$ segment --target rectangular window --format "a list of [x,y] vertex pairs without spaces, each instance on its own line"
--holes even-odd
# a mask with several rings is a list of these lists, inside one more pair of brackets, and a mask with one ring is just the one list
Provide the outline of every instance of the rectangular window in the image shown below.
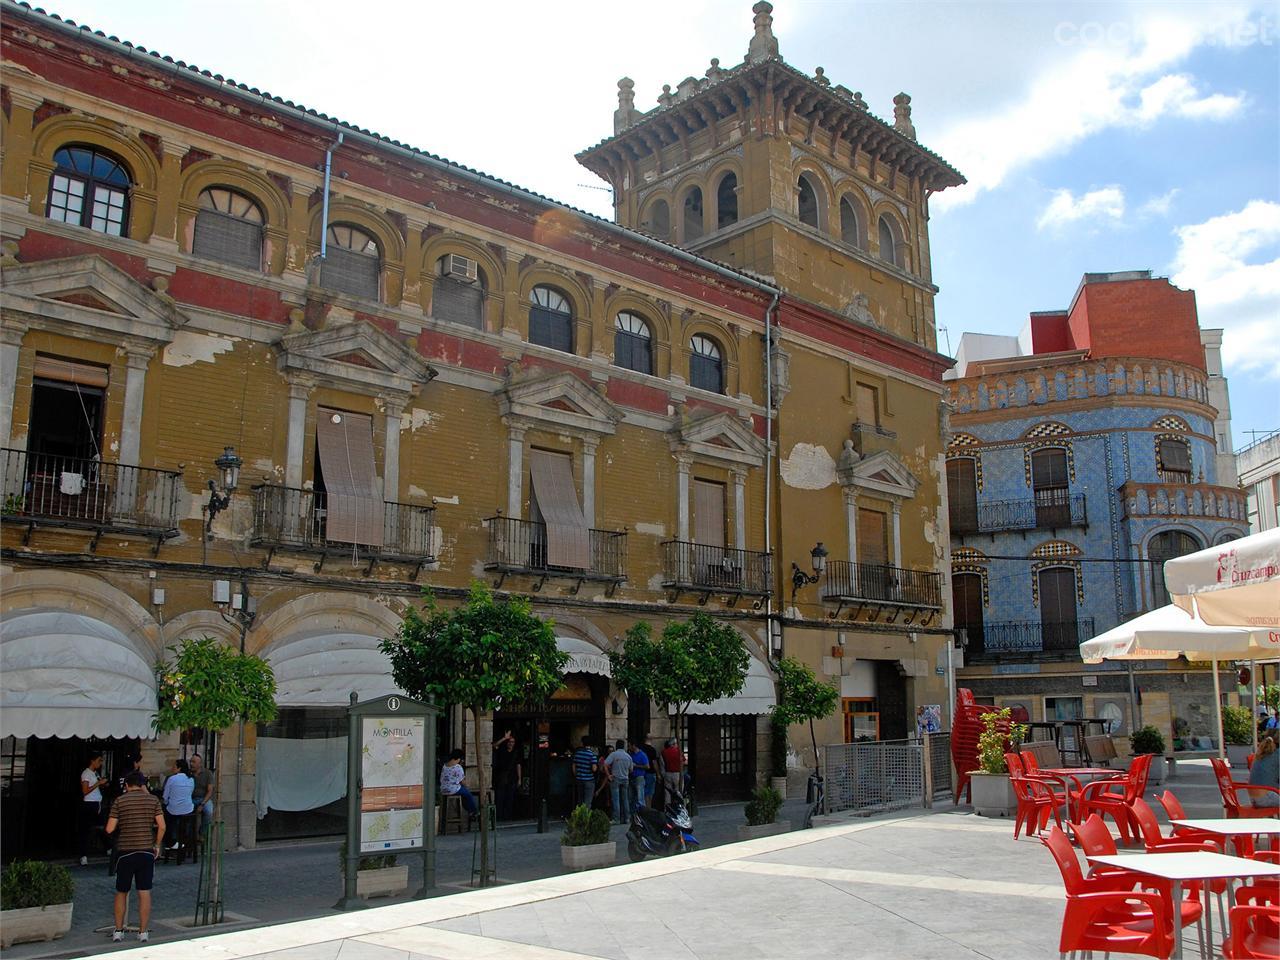
[[879,404],[878,391],[876,387],[859,382],[856,386],[856,409],[858,422],[862,425],[875,427],[879,425]]
[[545,525],[546,549],[546,566],[587,570],[591,566],[589,529],[579,502],[573,476],[571,456],[563,453],[533,449],[530,453],[531,493],[531,512],[535,520]]
[[1076,572],[1071,567],[1052,567],[1037,571],[1038,589],[1041,618],[1041,649],[1045,651],[1062,651],[1075,650],[1082,639],[1078,637],[1077,620]]
[[723,548],[725,544],[725,488],[723,484],[696,479],[693,484],[694,490],[694,539],[696,543],[714,547]]
[[888,564],[889,551],[887,515],[883,512],[867,508],[859,508],[857,519],[857,537],[858,563],[883,566]]
[[48,217],[52,220],[80,225],[82,221],[82,217],[85,185],[82,181],[70,179],[60,174],[55,174],[51,182]]
[[1031,458],[1031,474],[1037,527],[1061,527],[1070,525],[1070,510],[1067,454],[1065,450],[1058,447],[1034,451]]
[[973,533],[978,530],[976,507],[976,462],[971,458],[948,459],[946,466],[950,523],[952,532],[959,534]]
[[879,714],[875,698],[843,698],[842,703],[842,710],[844,721],[844,737],[846,743],[866,742],[879,740]]
[[750,717],[733,715],[720,717],[720,774],[725,775],[735,775],[742,774],[746,767],[747,739],[747,722],[754,723],[755,717]]
[[385,511],[377,477],[372,438],[372,422],[370,416],[323,408],[317,409],[317,488],[323,485],[323,495],[317,493],[317,515],[323,509],[324,539],[336,543],[382,546],[384,535]]

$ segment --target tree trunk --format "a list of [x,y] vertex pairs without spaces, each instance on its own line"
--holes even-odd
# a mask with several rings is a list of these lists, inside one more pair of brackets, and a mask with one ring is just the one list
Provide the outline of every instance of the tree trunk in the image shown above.
[[473,706],[473,739],[477,755],[477,783],[478,787],[477,806],[480,816],[480,887],[486,886],[488,881],[489,861],[489,820],[486,799],[487,776],[486,765],[480,751],[481,711],[477,706]]
[[820,761],[817,744],[813,718],[810,716],[808,723],[811,735],[811,740],[814,751],[815,763],[815,773],[820,773]]

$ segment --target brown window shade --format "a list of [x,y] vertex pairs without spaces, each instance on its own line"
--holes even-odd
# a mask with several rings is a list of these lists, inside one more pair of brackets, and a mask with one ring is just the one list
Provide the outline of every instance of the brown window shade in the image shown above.
[[859,508],[857,537],[858,559],[859,563],[884,566],[888,565],[888,548],[886,514],[882,512],[865,508]]
[[725,541],[725,504],[724,485],[717,483],[699,480],[694,480],[694,541],[699,544],[723,548]]
[[977,529],[976,496],[976,465],[974,460],[969,458],[949,459],[946,464],[950,516],[952,527],[958,532],[971,532]]
[[437,319],[466,325],[478,329],[482,328],[484,289],[477,283],[467,283],[441,276],[435,282],[432,295],[432,315]]
[[1055,567],[1044,569],[1037,573],[1042,624],[1074,624],[1077,620],[1075,571],[1070,568]]
[[1034,490],[1050,488],[1066,488],[1068,484],[1068,473],[1066,451],[1054,448],[1035,452],[1032,456],[1032,486]]
[[1186,472],[1191,472],[1191,462],[1189,448],[1185,442],[1174,440],[1161,440],[1159,451],[1160,466],[1163,470]]
[[197,215],[194,229],[192,251],[194,255],[254,270],[261,270],[263,231],[260,223],[212,210],[201,210]]
[[106,388],[108,384],[108,369],[105,367],[81,363],[69,360],[37,355],[34,366],[34,376],[38,378],[89,387]]
[[549,566],[584,569],[590,568],[590,536],[585,518],[579,503],[573,478],[571,458],[566,455],[532,449],[530,460],[531,480],[538,510],[546,526],[547,544],[547,562]]
[[378,485],[372,441],[372,422],[369,416],[321,408],[317,411],[317,449],[322,467],[325,485],[326,526],[325,539],[331,542],[382,546],[384,533],[384,507]]
[[878,398],[876,388],[859,382],[856,386],[857,419],[860,424],[871,426],[878,426]]

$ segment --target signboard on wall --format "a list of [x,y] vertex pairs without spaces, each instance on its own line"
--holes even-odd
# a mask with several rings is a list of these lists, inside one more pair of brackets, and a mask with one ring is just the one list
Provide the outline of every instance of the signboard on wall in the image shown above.
[[916,717],[917,737],[926,733],[938,733],[942,731],[941,710],[941,704],[926,704],[918,707]]

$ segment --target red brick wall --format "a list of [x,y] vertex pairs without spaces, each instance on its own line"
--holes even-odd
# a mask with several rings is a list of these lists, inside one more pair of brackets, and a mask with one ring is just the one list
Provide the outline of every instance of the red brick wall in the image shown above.
[[1030,321],[1032,340],[1032,353],[1039,354],[1071,350],[1076,348],[1068,322],[1068,316],[1065,311],[1061,313],[1032,315]]
[[1200,339],[1194,291],[1180,290],[1164,279],[1088,283],[1081,292],[1068,320],[1076,348],[1088,347],[1091,357],[1140,356],[1181,362],[1205,370],[1204,354]]

